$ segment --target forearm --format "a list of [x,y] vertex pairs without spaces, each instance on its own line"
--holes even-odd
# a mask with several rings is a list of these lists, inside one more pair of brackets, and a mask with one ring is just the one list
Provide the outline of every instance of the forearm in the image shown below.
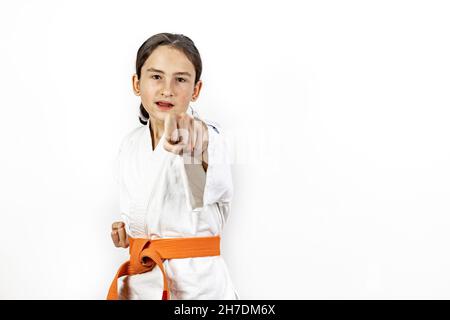
[[184,164],[185,168],[187,179],[190,201],[193,209],[199,207],[203,207],[203,198],[206,181],[206,173],[202,164]]
[[203,207],[203,199],[206,181],[206,175],[208,167],[207,158],[207,153],[206,149],[202,156],[202,161],[195,161],[192,163],[184,163],[185,170],[190,193],[189,195],[191,203],[193,208]]

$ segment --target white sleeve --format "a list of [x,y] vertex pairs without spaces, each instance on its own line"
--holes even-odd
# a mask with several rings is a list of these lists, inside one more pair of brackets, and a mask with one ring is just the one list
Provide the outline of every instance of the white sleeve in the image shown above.
[[113,176],[114,180],[117,185],[120,185],[120,163],[121,149],[119,149],[119,151],[116,156],[114,160],[113,169]]
[[207,205],[217,203],[220,205],[231,202],[233,195],[233,190],[231,166],[231,161],[229,153],[229,147],[227,143],[225,134],[218,124],[207,120],[204,120],[208,128],[208,135],[209,139],[208,144],[208,168],[206,174],[206,179],[204,196],[203,201],[204,205]]
[[119,150],[116,156],[114,163],[114,179],[118,185],[119,191],[119,208],[120,212],[118,220],[124,222],[126,227],[127,233],[129,233],[129,221],[128,217],[130,205],[130,197],[127,189],[124,184],[123,177],[123,159],[125,146],[125,142],[128,138],[126,136],[122,141],[120,145]]

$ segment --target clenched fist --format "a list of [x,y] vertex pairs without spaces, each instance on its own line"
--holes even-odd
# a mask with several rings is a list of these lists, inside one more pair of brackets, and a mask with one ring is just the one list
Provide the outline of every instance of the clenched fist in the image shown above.
[[204,122],[185,113],[181,114],[169,114],[166,115],[164,126],[164,132],[166,139],[164,142],[164,150],[183,156],[184,160],[186,164],[201,164],[205,167],[207,163],[208,132],[207,126]]
[[112,230],[111,235],[114,245],[117,247],[127,248],[129,245],[128,237],[125,230],[125,226],[123,222],[114,222],[112,225]]

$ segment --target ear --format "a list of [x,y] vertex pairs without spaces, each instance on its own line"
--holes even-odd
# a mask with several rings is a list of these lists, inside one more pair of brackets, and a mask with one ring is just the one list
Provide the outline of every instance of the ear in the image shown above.
[[203,84],[201,80],[199,80],[196,84],[194,88],[194,91],[193,96],[191,100],[192,102],[193,100],[193,102],[197,100],[201,90]]
[[139,80],[137,74],[133,74],[132,79],[132,86],[134,93],[136,96],[140,96],[140,85]]

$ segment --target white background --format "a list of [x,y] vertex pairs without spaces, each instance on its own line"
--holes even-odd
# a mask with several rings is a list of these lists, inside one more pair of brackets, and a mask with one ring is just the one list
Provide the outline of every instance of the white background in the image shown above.
[[231,214],[223,234],[222,251],[239,294],[244,299],[370,299],[450,298],[449,217],[450,58],[450,7],[447,1],[202,1],[3,1],[0,5],[0,135],[1,139],[0,178],[0,299],[104,299],[117,268],[127,258],[128,250],[113,247],[110,237],[110,224],[118,218],[118,189],[113,177],[113,162],[123,136],[138,125],[137,114],[140,99],[132,94],[131,81],[137,49],[149,36],[161,32],[181,33],[193,39],[203,58],[203,87],[199,100],[191,105],[204,117],[220,123],[227,130],[232,148],[235,194]]

